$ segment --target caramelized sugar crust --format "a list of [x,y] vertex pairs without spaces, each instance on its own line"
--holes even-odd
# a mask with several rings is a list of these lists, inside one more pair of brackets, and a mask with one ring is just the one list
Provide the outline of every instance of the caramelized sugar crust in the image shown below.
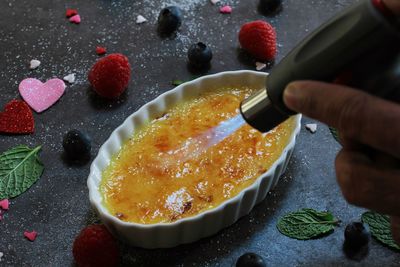
[[111,213],[124,221],[148,224],[164,222],[172,222],[181,218],[193,216],[219,205],[226,200],[231,198],[250,185],[276,161],[287,144],[294,127],[294,120],[291,118],[267,134],[262,134],[246,125],[242,127],[221,142],[199,153],[194,153],[193,147],[184,145],[192,138],[200,135],[215,126],[239,113],[240,102],[253,92],[248,88],[223,88],[217,91],[205,93],[198,98],[179,104],[162,117],[151,122],[135,133],[132,138],[126,141],[119,152],[114,156],[110,164],[103,173],[102,181],[100,187],[103,197],[103,203]]

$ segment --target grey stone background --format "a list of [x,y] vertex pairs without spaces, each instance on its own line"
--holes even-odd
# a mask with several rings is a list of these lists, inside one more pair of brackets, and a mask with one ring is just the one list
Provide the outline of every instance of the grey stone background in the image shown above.
[[[0,135],[0,152],[19,144],[43,146],[40,156],[45,166],[44,175],[29,191],[11,201],[10,209],[0,224],[0,252],[5,253],[0,266],[74,266],[71,250],[74,238],[85,225],[98,221],[89,205],[86,183],[90,162],[80,166],[67,163],[62,156],[62,137],[68,130],[76,128],[88,133],[93,141],[92,159],[113,130],[130,114],[160,94],[172,88],[171,81],[175,79],[187,80],[195,76],[187,70],[186,51],[190,44],[201,41],[210,45],[214,54],[211,68],[208,73],[241,69],[255,69],[254,61],[239,52],[237,34],[242,23],[258,19],[266,20],[276,27],[279,46],[278,61],[302,38],[328,18],[354,1],[350,0],[284,0],[283,11],[273,16],[263,16],[257,10],[257,0],[222,0],[233,7],[232,15],[223,15],[207,0],[128,1],[90,0],[83,1],[39,0],[1,0],[0,8],[0,107],[15,98],[19,98],[18,85],[24,78],[31,77],[45,80],[55,77],[61,78],[70,73],[77,73],[77,82],[67,87],[65,95],[52,108],[41,114],[35,114],[36,131],[33,135],[17,136]],[[262,255],[268,266],[400,266],[400,255],[372,240],[368,256],[359,262],[347,259],[342,250],[344,228],[347,223],[359,219],[363,210],[349,205],[344,200],[336,183],[333,162],[339,146],[331,136],[326,126],[320,124],[317,133],[311,134],[303,128],[287,171],[276,188],[250,214],[216,235],[191,244],[169,249],[149,250],[123,247],[122,266],[232,266],[241,254],[251,251]],[[119,101],[107,102],[96,97],[90,89],[87,79],[87,72],[98,57],[93,50],[98,45],[106,46],[108,53],[119,52],[129,57],[133,72],[129,88]],[[343,222],[332,235],[318,240],[298,241],[280,235],[275,226],[278,219],[286,213],[305,207],[331,211]],[[161,8],[172,4],[180,6],[184,12],[183,26],[174,39],[161,39],[156,31],[157,16]],[[81,25],[70,24],[65,17],[65,8],[77,8],[82,18]],[[37,230],[38,236],[35,242],[29,242],[23,236],[24,230]],[[29,71],[28,64],[31,59],[38,59],[43,63],[37,70]],[[134,22],[139,13],[149,20],[139,26]],[[304,118],[302,123],[309,123],[310,119]]]

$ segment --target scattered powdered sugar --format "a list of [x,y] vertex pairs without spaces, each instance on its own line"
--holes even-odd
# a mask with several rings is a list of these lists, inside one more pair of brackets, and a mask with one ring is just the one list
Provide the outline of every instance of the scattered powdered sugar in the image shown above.
[[306,123],[305,128],[311,132],[311,133],[315,133],[317,130],[317,124],[313,123],[311,124],[307,124]]
[[[168,1],[163,1],[165,6],[169,6],[173,5],[178,6],[183,10],[189,11],[187,10],[193,10],[196,6],[201,5],[206,5],[207,3],[203,0],[166,0]],[[159,8],[158,12],[160,10]]]
[[205,5],[209,4],[206,1],[202,0],[166,0],[168,1],[163,1],[163,5],[161,6],[160,7],[159,2],[153,1],[148,1],[143,11],[143,14],[148,14],[155,19],[156,22],[158,15],[162,8],[164,8],[168,6],[178,6],[183,12],[184,10],[184,16],[188,14],[188,12],[194,12],[195,8],[200,5]]

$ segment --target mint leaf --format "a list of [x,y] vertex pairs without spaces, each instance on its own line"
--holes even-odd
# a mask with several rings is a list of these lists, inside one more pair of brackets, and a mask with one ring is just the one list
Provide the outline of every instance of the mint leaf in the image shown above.
[[289,213],[283,217],[278,221],[277,227],[280,232],[288,237],[301,240],[305,240],[315,238],[331,233],[334,229],[339,223],[339,222],[331,213],[327,212],[321,212],[311,209],[305,208],[298,211]]
[[12,198],[21,194],[31,187],[40,177],[44,169],[43,165],[40,161],[37,155],[41,147],[39,146],[33,149],[26,146],[20,145],[2,153],[0,156],[0,199]]
[[390,220],[389,216],[385,215],[383,215],[373,212],[369,211],[362,214],[362,221],[368,225],[371,231],[373,237],[377,239],[380,242],[389,247],[398,251],[400,251],[400,246],[396,244],[392,236],[391,229]]
[[192,76],[190,79],[186,80],[181,80],[177,79],[172,81],[171,82],[172,85],[177,86],[189,81],[191,81],[202,76],[198,75],[195,75],[197,76]]
[[173,80],[171,83],[172,85],[177,86],[184,83],[186,81],[178,80]]
[[329,127],[329,129],[332,135],[337,142],[340,143],[339,134],[338,130],[336,129],[337,128]]

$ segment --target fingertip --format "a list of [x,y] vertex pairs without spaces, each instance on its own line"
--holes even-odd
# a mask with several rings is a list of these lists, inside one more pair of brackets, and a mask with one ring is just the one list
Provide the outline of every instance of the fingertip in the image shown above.
[[301,101],[302,93],[298,83],[296,82],[292,82],[287,85],[284,91],[283,96],[283,100],[286,106],[290,109],[296,111],[300,111],[298,110],[301,105]]

